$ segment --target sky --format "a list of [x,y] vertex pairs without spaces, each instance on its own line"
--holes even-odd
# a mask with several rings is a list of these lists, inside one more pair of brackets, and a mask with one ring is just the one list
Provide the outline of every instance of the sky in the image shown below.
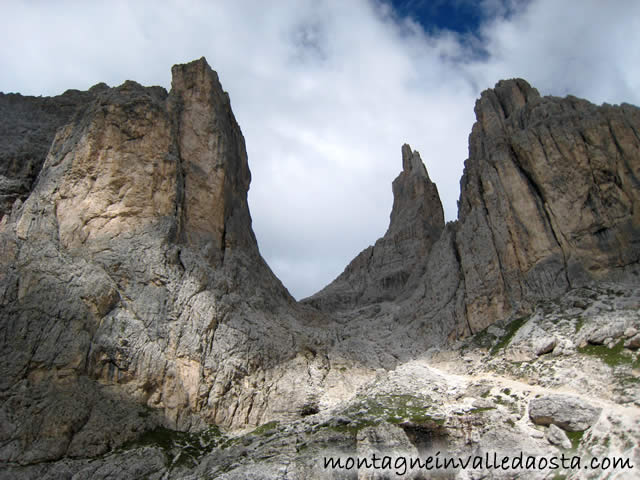
[[109,1],[0,1],[4,4],[0,32],[0,91],[36,95],[57,95],[70,88],[84,90],[101,81],[115,87],[128,79],[170,89],[170,66],[205,56],[230,95],[232,107],[246,140],[252,179],[248,200],[261,253],[292,294],[299,299],[313,294],[335,278],[353,257],[385,233],[392,204],[391,183],[401,170],[401,145],[407,142],[420,153],[432,180],[437,184],[447,220],[454,220],[469,134],[474,121],[474,103],[482,91],[504,78],[523,77],[544,95],[576,95],[597,103],[640,103],[640,3],[636,0],[315,0]]

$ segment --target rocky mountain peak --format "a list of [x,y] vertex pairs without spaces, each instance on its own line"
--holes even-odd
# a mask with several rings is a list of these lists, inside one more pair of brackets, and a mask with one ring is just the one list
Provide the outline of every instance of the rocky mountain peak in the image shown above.
[[203,57],[187,64],[175,65],[172,69],[172,89],[170,94],[169,109],[174,113],[177,124],[177,145],[181,162],[181,173],[184,184],[182,210],[182,238],[189,244],[206,250],[211,258],[219,258],[226,248],[241,244],[245,248],[257,248],[247,204],[247,194],[251,178],[244,139],[231,109],[228,93],[224,92],[216,74]]
[[426,168],[417,151],[413,151],[407,143],[402,148],[402,171],[392,183],[394,199],[389,226],[384,236],[376,241],[375,245],[367,248],[356,257],[336,280],[308,300],[313,304],[332,310],[345,309],[391,299],[404,292],[407,283],[416,264],[422,262],[440,235],[444,227],[444,214],[436,185],[429,178]]
[[390,218],[390,223],[387,235],[393,234],[409,229],[414,229],[417,223],[430,243],[434,242],[444,226],[444,214],[436,185],[430,179],[425,166],[421,159],[419,152],[413,151],[408,144],[403,144],[402,149],[402,162],[403,170],[393,182],[392,186],[394,201]]
[[[20,168],[20,148],[8,149],[0,159],[7,168],[1,171],[26,190],[30,179],[37,177],[24,202],[17,198],[0,224],[0,289],[3,293],[0,305],[0,354],[16,361],[0,366],[0,377],[7,379],[0,387],[7,398],[44,398],[41,403],[22,402],[23,407],[0,411],[0,417],[12,426],[13,446],[0,449],[1,461],[38,461],[76,454],[93,455],[132,437],[132,430],[162,425],[183,430],[210,422],[228,426],[260,422],[278,401],[255,404],[237,398],[253,399],[263,382],[274,382],[264,370],[297,354],[299,339],[309,333],[296,322],[305,318],[287,292],[259,254],[246,201],[250,178],[244,140],[216,75],[203,59],[174,67],[173,88],[144,87],[131,80],[116,88],[100,86],[89,93],[78,93],[79,101],[63,115],[41,116],[37,113],[68,100],[69,94],[51,99],[0,97],[0,107],[8,121],[0,126],[10,145],[21,146],[21,131],[11,124],[22,119],[29,136],[51,142],[32,145],[29,171]],[[41,390],[58,389],[52,374],[28,376],[35,371],[64,371],[65,385],[59,394],[42,397]],[[33,410],[46,411],[60,404],[63,414],[43,418]],[[43,420],[46,440],[30,440]],[[137,414],[144,404],[158,415]],[[34,325],[23,337],[15,333]],[[15,316],[22,309],[36,314]],[[111,412],[111,400],[121,404]]]
[[637,132],[639,109],[628,105],[598,107],[586,101],[573,98],[543,97],[523,79],[499,81],[493,89],[486,90],[476,104],[476,121],[469,139],[469,155],[461,183],[459,222],[457,240],[466,287],[466,313],[473,331],[486,327],[490,318],[503,317],[536,299],[553,297],[596,278],[634,278],[637,274],[640,231],[636,214],[640,200],[636,173],[640,148]]
[[[445,225],[438,191],[417,151],[402,146],[402,171],[392,183],[394,198],[388,230],[375,244],[363,250],[334,282],[302,304],[295,302],[259,255],[246,200],[250,177],[244,140],[217,75],[203,59],[173,67],[172,91],[128,81],[112,89],[101,83],[87,92],[71,90],[53,99],[0,94],[0,358],[0,477],[5,478],[268,478],[333,478],[335,472],[313,470],[329,445],[361,452],[401,445],[414,456],[431,446],[456,455],[518,446],[518,450],[557,454],[554,445],[573,446],[564,432],[582,431],[581,456],[607,445],[638,458],[640,415],[624,404],[640,405],[638,383],[640,243],[640,109],[629,105],[597,107],[582,99],[542,97],[522,79],[502,81],[479,98],[461,188],[459,220]],[[547,395],[561,388],[581,395]],[[263,426],[238,438],[239,431],[258,424]],[[547,427],[547,441],[535,425]]]
[[415,151],[411,149],[410,145],[404,144],[402,147],[402,158],[403,172],[410,173],[417,175],[428,176],[426,169],[420,157],[419,152]]
[[478,118],[484,113],[495,112],[504,118],[508,118],[518,109],[523,107],[528,103],[540,98],[538,90],[534,88],[525,80],[518,78],[513,79],[499,81],[492,89],[488,89],[482,92],[481,97],[476,101],[475,111]]
[[172,90],[177,91],[185,91],[197,86],[202,88],[206,88],[218,82],[217,74],[209,65],[205,57],[183,64],[177,64],[171,67],[172,79]]

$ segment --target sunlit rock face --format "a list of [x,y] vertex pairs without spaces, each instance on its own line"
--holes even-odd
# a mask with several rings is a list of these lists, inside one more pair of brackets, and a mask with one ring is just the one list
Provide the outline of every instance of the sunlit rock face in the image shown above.
[[1,460],[32,463],[72,455],[100,454],[158,424],[180,429],[198,429],[209,423],[231,426],[262,423],[274,416],[298,415],[314,388],[312,380],[295,389],[296,370],[316,361],[314,353],[325,331],[316,332],[312,324],[320,315],[298,306],[259,255],[246,202],[250,176],[243,137],[215,73],[203,59],[173,68],[173,87],[170,93],[159,87],[142,87],[131,80],[116,88],[95,89],[70,122],[58,129],[32,191],[23,204],[18,200],[2,221],[1,330],[3,408]]

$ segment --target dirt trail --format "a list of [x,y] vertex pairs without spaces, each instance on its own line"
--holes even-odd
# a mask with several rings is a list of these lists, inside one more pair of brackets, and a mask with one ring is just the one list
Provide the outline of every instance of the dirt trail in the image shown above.
[[442,362],[434,365],[425,361],[425,366],[436,374],[445,378],[447,383],[466,384],[486,380],[497,386],[508,388],[521,393],[528,397],[534,396],[540,394],[546,395],[553,394],[565,394],[578,397],[589,403],[603,408],[603,412],[612,413],[634,419],[640,423],[640,408],[633,405],[625,406],[602,398],[602,397],[586,394],[582,391],[577,391],[569,386],[551,387],[546,387],[538,385],[532,385],[518,380],[492,373],[487,372],[476,375],[470,375],[454,373],[448,369],[451,362]]

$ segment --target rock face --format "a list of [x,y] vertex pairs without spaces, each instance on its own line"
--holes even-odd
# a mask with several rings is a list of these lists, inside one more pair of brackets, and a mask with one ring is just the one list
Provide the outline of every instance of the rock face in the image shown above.
[[485,91],[476,104],[477,121],[470,136],[469,155],[462,180],[457,238],[466,293],[465,301],[468,320],[473,332],[483,328],[495,318],[503,317],[531,300],[556,296],[570,287],[576,287],[592,279],[637,277],[640,254],[640,183],[640,110],[630,105],[598,107],[577,98],[542,97],[522,79],[498,82],[494,89]]
[[444,224],[444,216],[436,185],[430,180],[419,154],[405,144],[402,148],[402,171],[393,183],[394,199],[389,228],[382,238],[359,254],[333,282],[316,294],[301,301],[332,315],[337,321],[337,335],[342,341],[335,347],[343,355],[349,355],[365,365],[376,367],[393,365],[399,358],[406,359],[419,354],[431,346],[444,344],[458,325],[464,323],[463,285],[455,242],[455,226]]
[[283,372],[317,363],[314,346],[323,336],[311,326],[318,315],[298,306],[259,255],[246,203],[250,177],[243,137],[215,73],[203,59],[174,67],[171,93],[159,87],[145,88],[130,80],[117,88],[100,88],[79,97],[88,101],[70,122],[58,129],[34,187],[24,204],[17,202],[1,224],[0,347],[2,358],[0,457],[3,462],[34,463],[69,456],[98,455],[156,425],[195,430],[210,422],[228,426],[260,423],[285,412],[294,413],[308,401],[309,388],[295,388]]
[[[458,220],[444,226],[436,188],[427,179],[417,153],[403,146],[403,172],[394,183],[395,198],[390,227],[383,238],[357,256],[333,283],[305,301],[321,309],[348,317],[355,307],[392,301],[412,312],[405,317],[412,326],[439,324],[438,344],[443,334],[450,339],[478,332],[497,320],[528,310],[538,300],[556,297],[567,290],[598,280],[612,279],[638,282],[640,252],[640,110],[630,105],[598,107],[578,98],[543,97],[523,79],[500,81],[493,89],[483,92],[475,107],[477,119],[469,139],[469,153],[461,183]],[[420,240],[411,240],[414,232]],[[422,345],[433,344],[427,339]]]
[[572,445],[565,432],[554,424],[550,424],[546,436],[547,440],[552,444],[560,447],[566,449],[570,449]]
[[430,179],[418,152],[412,150],[406,143],[402,148],[402,160],[403,170],[393,182],[394,201],[388,229],[384,236],[359,254],[336,280],[319,292],[304,301],[326,311],[343,310],[384,301],[393,301],[400,294],[406,291],[408,281],[417,263],[421,263],[440,236],[444,227],[444,214],[436,186]]
[[11,211],[11,207],[17,199],[24,201],[32,189],[34,181],[41,168],[58,128],[67,123],[75,112],[88,104],[98,92],[106,88],[105,84],[98,84],[87,92],[68,90],[64,94],[54,97],[26,97],[19,94],[0,94],[0,219]]

